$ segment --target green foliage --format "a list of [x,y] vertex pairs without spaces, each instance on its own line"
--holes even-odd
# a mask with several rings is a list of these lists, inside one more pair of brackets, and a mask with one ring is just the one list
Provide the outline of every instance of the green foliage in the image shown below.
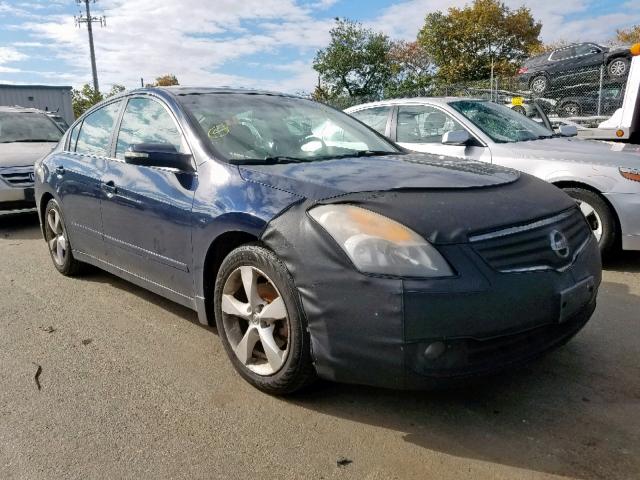
[[489,77],[493,59],[495,73],[502,75],[514,74],[520,61],[527,57],[528,53],[540,44],[539,36],[542,25],[534,20],[529,9],[524,7],[512,10],[498,0],[475,0],[472,4],[463,8],[450,8],[446,14],[440,11],[426,15],[425,25],[419,32],[418,41],[432,59],[438,69],[438,77],[447,82],[455,82]]
[[617,43],[626,44],[631,44],[640,43],[640,24],[632,26],[626,29],[620,29],[616,30],[616,39]]
[[106,95],[98,91],[95,91],[89,84],[85,84],[81,89],[72,89],[72,105],[75,117],[77,118],[83,114],[86,111],[103,100],[126,90],[125,86],[118,84],[114,84],[110,90]]
[[391,67],[387,59],[391,46],[389,38],[383,34],[364,27],[359,23],[344,19],[336,19],[336,25],[330,30],[331,40],[327,48],[318,51],[314,59],[313,68],[319,73],[322,84],[323,95],[327,98],[334,98],[343,96],[354,97],[380,97],[392,74]]
[[159,86],[157,87],[168,86],[174,86],[179,85],[179,82],[177,78],[174,74],[167,74],[156,78],[156,80],[153,86]]
[[397,41],[393,43],[388,55],[388,61],[391,65],[392,75],[385,88],[385,96],[390,97],[411,96],[426,95],[432,86],[435,71],[433,62],[425,48],[416,42]]

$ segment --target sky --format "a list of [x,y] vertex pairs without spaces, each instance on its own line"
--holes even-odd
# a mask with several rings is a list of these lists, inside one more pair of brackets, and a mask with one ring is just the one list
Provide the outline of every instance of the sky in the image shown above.
[[[414,40],[427,13],[453,6],[463,6],[469,0],[129,0],[99,0],[91,5],[93,15],[106,16],[106,27],[94,26],[97,62],[101,90],[106,91],[115,83],[131,88],[139,86],[141,77],[148,83],[162,74],[174,73],[182,85],[237,86],[293,92],[311,91],[318,79],[311,65],[316,51],[329,43],[329,31],[336,17],[346,17],[386,33],[393,39]],[[80,8],[75,0],[0,0],[0,83],[42,84],[78,86],[92,82],[86,26],[76,27],[73,20]],[[503,0],[510,7],[528,6],[535,18],[543,23],[541,38],[546,42],[557,40],[605,42],[613,37],[616,29],[640,23],[640,1],[626,0]]]

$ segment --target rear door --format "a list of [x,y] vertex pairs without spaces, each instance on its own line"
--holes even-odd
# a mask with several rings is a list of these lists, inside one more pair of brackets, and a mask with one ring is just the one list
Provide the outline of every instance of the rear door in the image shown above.
[[76,124],[70,134],[68,142],[64,151],[52,157],[49,161],[49,165],[56,177],[56,189],[58,193],[71,242],[75,250],[103,259],[105,254],[102,233],[101,205],[102,197],[100,186],[101,177],[105,173],[108,154],[111,144],[111,139],[122,101],[115,101],[100,108],[89,115],[80,123]]
[[197,185],[197,175],[184,173],[165,168],[141,166],[124,163],[124,152],[133,144],[148,143],[173,145],[180,153],[191,153],[182,132],[171,112],[163,103],[150,97],[138,96],[128,98],[114,142],[113,157],[108,160],[105,174],[102,179],[102,187],[106,194],[102,210],[106,249],[110,263],[132,274],[188,297],[193,295],[191,243],[191,212],[195,189]]
[[[470,131],[448,113],[438,107],[429,105],[398,105],[397,110],[397,118],[395,126],[395,141],[402,146],[413,151],[443,155],[456,158],[477,160],[491,162],[491,153],[488,147],[482,145]],[[466,130],[474,142],[470,145],[443,145],[442,140],[443,134],[456,130]]]

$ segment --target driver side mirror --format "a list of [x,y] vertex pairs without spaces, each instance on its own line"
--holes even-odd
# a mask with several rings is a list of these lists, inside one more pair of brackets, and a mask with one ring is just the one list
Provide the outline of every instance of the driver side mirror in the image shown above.
[[445,145],[456,145],[460,146],[462,145],[466,145],[470,142],[471,138],[469,134],[466,130],[455,130],[444,133],[442,137],[441,143]]
[[578,132],[577,126],[573,125],[560,125],[559,128],[559,132],[561,136],[566,137],[572,137],[577,136]]
[[171,168],[184,172],[195,172],[192,162],[192,154],[187,154],[179,153],[173,144],[161,144],[143,143],[141,144],[132,144],[124,154],[124,159],[127,164],[137,165],[151,167]]

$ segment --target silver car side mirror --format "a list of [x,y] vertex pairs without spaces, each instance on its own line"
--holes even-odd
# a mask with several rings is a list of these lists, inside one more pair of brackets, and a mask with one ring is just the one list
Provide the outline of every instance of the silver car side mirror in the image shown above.
[[573,125],[560,125],[559,128],[559,134],[565,137],[570,137],[577,136],[578,132],[577,126]]
[[470,134],[465,130],[455,130],[444,133],[442,137],[441,143],[445,145],[466,145],[471,139]]

